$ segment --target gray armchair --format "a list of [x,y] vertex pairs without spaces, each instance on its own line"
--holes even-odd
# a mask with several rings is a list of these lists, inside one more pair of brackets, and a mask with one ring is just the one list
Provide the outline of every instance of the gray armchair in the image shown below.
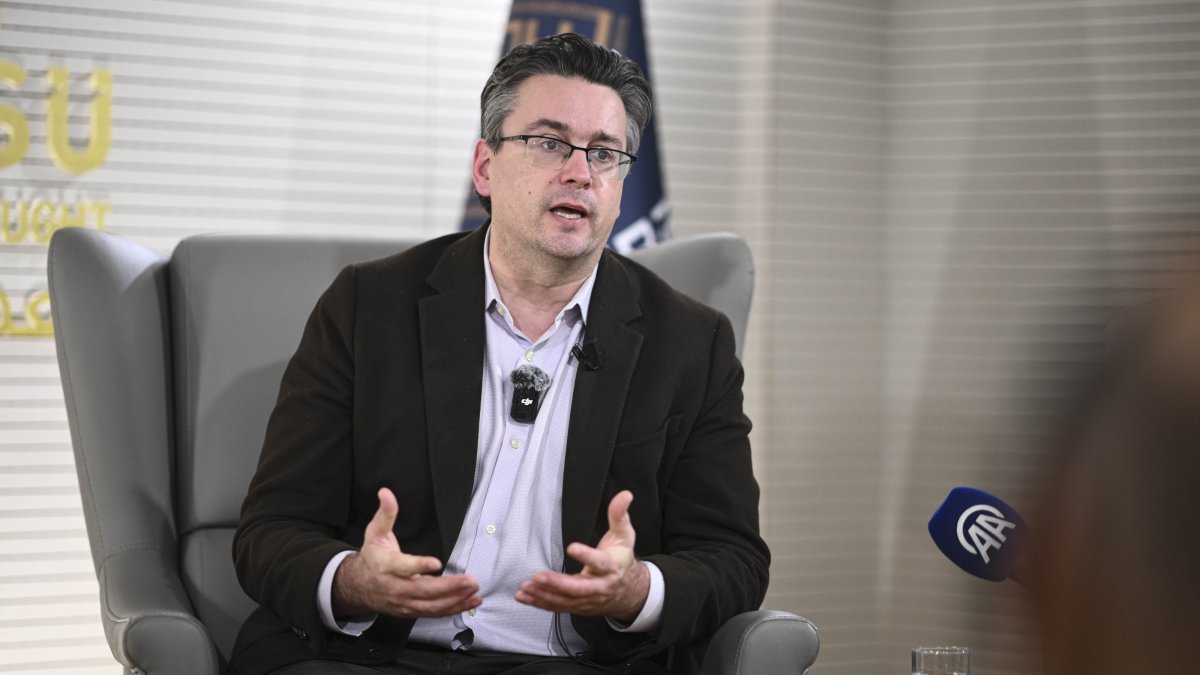
[[[198,236],[181,242],[169,259],[126,239],[86,229],[63,229],[51,240],[48,272],[59,362],[91,550],[100,586],[103,625],[112,653],[128,673],[217,675],[223,672],[239,625],[255,606],[237,584],[231,557],[232,538],[285,364],[297,345],[303,324],[317,297],[344,265],[401,250],[416,241],[284,237]],[[744,241],[729,234],[679,239],[634,256],[682,290],[727,312],[742,343],[753,285],[753,264]],[[708,647],[704,674],[804,673],[816,658],[819,637],[810,621],[782,612],[758,611],[740,615],[723,627]]]

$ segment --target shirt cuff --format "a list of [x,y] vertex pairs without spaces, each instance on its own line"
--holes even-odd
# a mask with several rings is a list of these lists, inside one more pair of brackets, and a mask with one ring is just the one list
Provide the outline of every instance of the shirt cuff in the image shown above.
[[626,633],[642,633],[651,632],[659,628],[665,597],[665,583],[661,570],[651,562],[645,561],[638,562],[646,567],[650,577],[650,585],[647,598],[641,611],[633,621],[627,625],[622,622],[606,617],[609,626],[616,631]]
[[342,562],[355,551],[349,550],[340,553],[333,557],[326,566],[318,585],[317,592],[317,602],[323,625],[329,630],[349,636],[358,637],[365,631],[370,628],[378,617],[378,614],[369,614],[352,617],[344,621],[338,621],[333,614],[332,605],[332,586],[336,571]]

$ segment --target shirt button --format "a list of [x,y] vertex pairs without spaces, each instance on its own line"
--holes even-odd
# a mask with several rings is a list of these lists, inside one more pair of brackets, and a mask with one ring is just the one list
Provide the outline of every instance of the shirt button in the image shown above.
[[488,535],[494,535],[497,529],[494,524],[488,524],[485,529],[485,530]]
[[519,439],[514,437],[510,441],[510,445],[513,449],[517,449],[520,447],[520,443]]
[[506,313],[504,306],[498,304],[497,309],[498,313],[503,317]]
[[467,613],[471,617],[475,617],[477,612],[477,608],[470,608]]
[[534,360],[535,354],[533,350],[529,350],[524,354],[526,362],[531,362]]

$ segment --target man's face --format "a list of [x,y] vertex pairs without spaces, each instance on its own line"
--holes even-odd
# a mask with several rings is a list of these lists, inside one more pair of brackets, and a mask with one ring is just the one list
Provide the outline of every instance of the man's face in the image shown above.
[[[598,177],[590,171],[584,151],[574,151],[564,165],[557,169],[531,165],[526,161],[524,141],[504,141],[498,151],[494,151],[481,140],[476,143],[473,178],[479,194],[492,198],[492,236],[503,240],[504,247],[568,260],[598,256],[618,215],[623,183],[616,172]],[[503,125],[503,136],[534,134],[556,138],[578,146],[603,146],[625,151],[626,115],[622,101],[613,89],[580,79],[538,74],[520,84],[516,104]]]

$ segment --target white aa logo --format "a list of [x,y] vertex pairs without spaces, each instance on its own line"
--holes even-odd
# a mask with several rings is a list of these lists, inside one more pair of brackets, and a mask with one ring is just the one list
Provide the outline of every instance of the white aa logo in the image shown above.
[[[1016,529],[1015,524],[1005,519],[1001,511],[989,505],[981,504],[967,509],[960,517],[957,524],[957,534],[962,547],[971,554],[981,556],[985,563],[990,563],[989,550],[994,549],[998,550],[1007,539],[1005,529]],[[983,512],[965,531],[964,527],[973,514]]]

